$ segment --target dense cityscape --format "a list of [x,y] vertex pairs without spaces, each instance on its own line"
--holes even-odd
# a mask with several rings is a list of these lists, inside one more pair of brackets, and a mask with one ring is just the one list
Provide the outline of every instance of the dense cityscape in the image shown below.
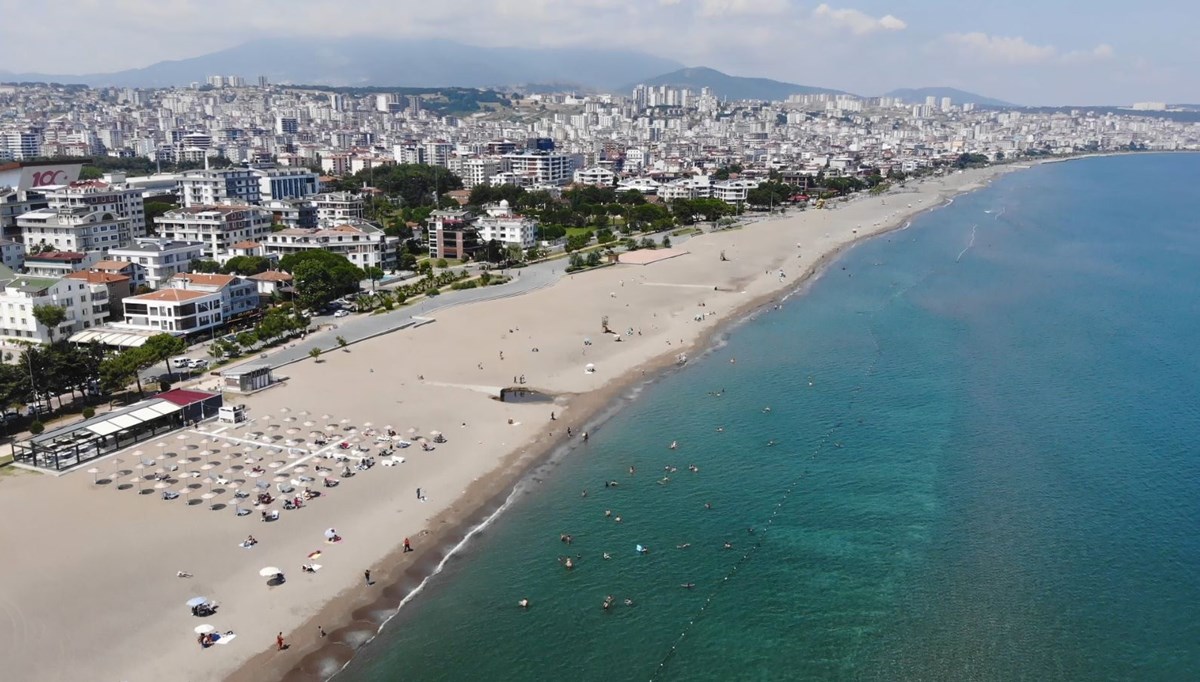
[[[523,94],[458,88],[409,92],[277,86],[236,76],[211,76],[206,83],[166,89],[98,88],[44,84],[0,85],[0,250],[4,265],[0,341],[7,360],[17,361],[30,344],[95,342],[112,351],[138,349],[164,331],[187,342],[255,325],[266,307],[294,299],[303,308],[318,312],[336,299],[389,280],[408,285],[359,302],[360,310],[400,304],[431,289],[434,266],[485,262],[513,264],[571,251],[570,267],[597,265],[605,254],[662,243],[630,234],[659,232],[751,211],[815,207],[858,190],[882,190],[907,178],[972,165],[1096,152],[1185,150],[1200,147],[1200,124],[1153,117],[1153,112],[1072,111],[1047,113],[986,108],[930,96],[922,103],[834,94],[795,95],[782,102],[722,100],[709,90],[638,85],[628,96],[565,93]],[[259,348],[264,339],[243,336],[218,347],[230,355]],[[298,261],[327,258],[324,275],[294,271]],[[12,386],[9,401],[41,402],[28,385]],[[469,275],[461,269],[436,280],[442,286]]]

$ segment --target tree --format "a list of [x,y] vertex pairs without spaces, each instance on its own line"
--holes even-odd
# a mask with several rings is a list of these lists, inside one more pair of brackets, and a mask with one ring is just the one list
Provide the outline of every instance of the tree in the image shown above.
[[49,304],[33,306],[33,315],[36,321],[47,328],[50,340],[53,344],[55,333],[60,325],[66,320],[67,311],[65,307]]
[[448,262],[445,258],[438,258],[436,262],[436,267],[440,269],[445,269],[449,267]]
[[544,255],[542,250],[540,246],[535,245],[528,248],[525,253],[526,259],[531,261],[536,260],[540,258]]
[[670,235],[664,235],[661,244],[663,248],[670,248],[672,245]]
[[257,334],[253,331],[245,331],[238,334],[236,338],[237,343],[242,347],[248,350],[252,348],[259,340]]
[[320,363],[320,357],[322,353],[321,349],[317,347],[314,347],[309,350],[309,355],[315,362]]
[[280,260],[280,268],[292,274],[299,305],[308,309],[320,309],[336,298],[357,291],[361,280],[365,278],[364,272],[343,256],[322,250],[310,250],[285,256]]
[[518,263],[524,259],[524,253],[519,244],[512,243],[506,246],[504,250],[505,260],[511,263]]
[[370,280],[372,288],[374,292],[376,282],[384,277],[385,273],[381,268],[373,266],[369,266],[362,269],[366,278]]
[[[144,363],[144,367],[139,367],[139,371],[154,365],[158,362],[168,363],[170,358],[183,354],[187,348],[187,343],[183,338],[164,333],[160,333],[151,337],[138,349],[141,354],[139,365]],[[166,373],[170,374],[170,369],[168,364]]]
[[335,339],[337,343],[340,348],[345,348],[348,344],[348,343],[344,336],[338,335]]
[[221,269],[221,273],[245,276],[255,275],[264,272],[269,269],[272,263],[271,259],[261,256],[236,256],[229,259]]
[[146,201],[144,204],[144,215],[147,228],[153,233],[157,233],[157,219],[167,212],[179,207],[175,204],[167,202],[153,201]]
[[221,272],[221,266],[217,261],[210,259],[193,259],[188,267],[191,272],[213,274]]
[[568,253],[579,250],[586,247],[591,241],[591,232],[585,232],[587,233],[568,235],[565,249]]

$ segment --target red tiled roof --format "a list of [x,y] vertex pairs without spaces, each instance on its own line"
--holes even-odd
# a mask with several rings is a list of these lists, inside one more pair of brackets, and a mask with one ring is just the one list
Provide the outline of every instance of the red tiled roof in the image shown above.
[[193,284],[211,286],[225,286],[236,280],[236,276],[220,274],[196,273],[178,273],[171,276],[169,280],[174,280],[185,281]]
[[290,274],[279,271],[264,271],[264,272],[248,276],[247,279],[258,281],[278,281],[283,282],[290,281],[294,278]]
[[78,271],[67,274],[64,278],[86,281],[91,284],[106,284],[131,280],[128,276],[111,273],[95,271]]
[[185,407],[216,396],[218,394],[185,389],[173,389],[157,395],[156,397],[167,401],[177,405]]
[[67,252],[55,251],[31,255],[26,256],[26,261],[34,260],[45,261],[71,261],[86,259],[86,253],[78,252]]

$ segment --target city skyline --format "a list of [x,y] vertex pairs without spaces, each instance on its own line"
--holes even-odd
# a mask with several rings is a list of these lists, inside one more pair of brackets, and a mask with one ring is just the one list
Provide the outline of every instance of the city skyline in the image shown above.
[[[653,0],[639,4],[615,0],[481,0],[433,5],[363,0],[352,14],[324,4],[306,2],[237,4],[229,0],[154,2],[139,0],[78,3],[71,11],[0,0],[0,8],[10,20],[0,25],[0,66],[9,73],[79,74],[111,72],[206,54],[261,38],[299,37],[313,40],[314,57],[320,59],[320,38],[448,39],[481,46],[584,47],[638,51],[696,66],[709,66],[734,75],[764,77],[870,95],[905,87],[951,86],[1026,105],[1123,104],[1139,101],[1195,102],[1200,99],[1200,89],[1185,67],[1197,61],[1197,48],[1180,41],[1162,41],[1152,31],[1128,29],[1179,24],[1200,17],[1199,9],[1174,0],[1147,7],[1104,2],[1091,4],[1086,13],[1054,2],[1025,7],[964,6],[938,0],[911,7],[870,0],[831,4],[784,0]],[[109,42],[138,49],[97,50],[97,45]],[[254,76],[254,64],[247,64],[245,76]]]

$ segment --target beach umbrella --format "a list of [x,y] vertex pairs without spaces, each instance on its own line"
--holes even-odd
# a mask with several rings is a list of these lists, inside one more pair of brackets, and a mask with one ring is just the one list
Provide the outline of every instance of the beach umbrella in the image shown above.
[[178,440],[186,440],[190,437],[186,434],[180,434],[176,436],[177,441]]
[[291,411],[290,408],[286,407],[281,407],[279,411],[282,413],[288,413]]
[[314,422],[310,420],[305,420],[307,421],[303,422],[303,426],[310,428],[315,425],[315,422]]
[[268,566],[260,569],[259,574],[262,577],[272,577],[283,572],[276,567]]
[[411,436],[415,435],[417,433],[417,429],[414,427],[408,429],[407,433]]
[[288,476],[283,474],[273,477],[273,481],[278,483],[288,481]]
[[287,434],[292,435],[298,434],[301,431],[297,428],[288,428],[286,431]]
[[309,416],[311,413],[307,410],[301,410],[298,414],[302,416]]
[[[193,607],[208,603],[209,601],[206,597],[200,596],[195,596],[186,601],[186,605],[189,607]],[[197,627],[209,627],[211,632],[211,626],[202,626]],[[196,632],[201,632],[198,628]]]
[[323,533],[326,540],[331,540],[337,536],[337,534],[334,528],[329,528]]
[[98,474],[100,470],[95,467],[87,469],[87,473],[93,473],[93,483],[95,484],[98,479]]
[[364,422],[363,426],[364,428],[368,428],[372,426],[373,425],[372,422],[367,421],[369,422]]
[[207,624],[200,624],[193,629],[196,634],[208,634],[214,632],[215,630],[214,626]]
[[164,481],[158,481],[154,486],[155,489],[164,489],[170,486],[168,483]]
[[441,435],[443,434],[439,431],[435,430],[430,432],[430,436],[436,437]]

